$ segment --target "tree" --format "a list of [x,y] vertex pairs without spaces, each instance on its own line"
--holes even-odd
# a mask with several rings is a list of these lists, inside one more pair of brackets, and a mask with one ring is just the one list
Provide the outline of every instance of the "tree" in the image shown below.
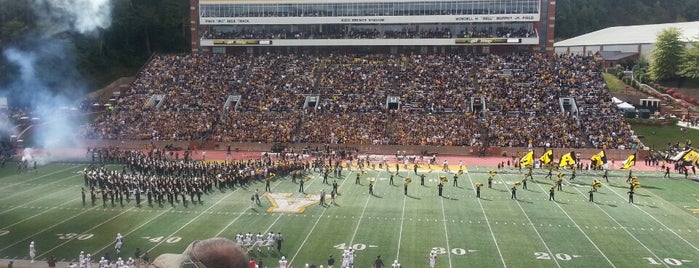
[[[683,77],[697,79],[695,78],[699,78],[699,41],[695,42],[692,42],[692,48],[686,50],[682,56],[682,62],[679,67],[679,75]],[[699,36],[695,39],[699,40]]]
[[677,78],[678,76],[679,67],[685,47],[684,43],[680,39],[680,30],[676,28],[669,28],[661,31],[658,35],[657,40],[651,54],[651,60],[649,68],[649,73],[652,80],[657,81],[662,81],[671,80]]

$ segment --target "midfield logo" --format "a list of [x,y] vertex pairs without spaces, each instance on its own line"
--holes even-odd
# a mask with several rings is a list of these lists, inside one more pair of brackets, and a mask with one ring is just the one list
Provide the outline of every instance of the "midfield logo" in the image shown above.
[[309,194],[305,197],[291,197],[293,193],[265,193],[264,196],[269,200],[272,205],[271,207],[267,209],[267,212],[286,213],[303,213],[306,207],[319,203],[320,196],[316,194],[314,195]]

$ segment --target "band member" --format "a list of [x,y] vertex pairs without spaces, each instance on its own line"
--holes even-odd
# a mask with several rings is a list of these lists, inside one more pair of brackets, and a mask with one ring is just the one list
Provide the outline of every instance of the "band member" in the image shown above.
[[480,193],[482,184],[479,182],[478,182],[475,184],[476,188],[476,197],[479,198],[480,198]]
[[549,191],[549,201],[555,201],[555,187],[552,186]]
[[489,174],[488,181],[488,188],[492,188],[492,182],[494,177],[497,173],[497,171],[493,170],[491,170],[487,173]]
[[632,203],[634,203],[634,198],[633,200],[634,192],[635,191],[629,191],[628,193],[629,201],[627,202]]
[[411,179],[410,178],[406,178],[405,180],[404,178],[404,195],[408,195],[408,186],[411,182]]

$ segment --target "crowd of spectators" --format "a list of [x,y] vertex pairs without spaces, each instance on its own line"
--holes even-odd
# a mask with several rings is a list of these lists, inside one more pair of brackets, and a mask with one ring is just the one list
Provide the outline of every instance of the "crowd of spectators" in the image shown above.
[[293,133],[300,121],[301,117],[299,112],[278,113],[274,112],[234,112],[223,115],[220,125],[215,131],[212,139],[219,142],[256,142],[261,141],[270,143],[275,142],[291,142]]
[[298,137],[295,141],[301,142],[320,143],[343,144],[390,144],[386,131],[388,125],[388,119],[385,114],[377,113],[368,113],[342,112],[340,113],[312,113],[308,114],[302,128],[299,129]]
[[462,31],[458,37],[469,38],[485,38],[489,37],[510,38],[514,38],[518,37],[525,38],[532,37],[536,36],[536,32],[532,28],[521,27],[517,29],[512,27],[496,27],[493,31],[493,27],[487,27],[489,28],[481,27],[482,28],[471,27],[473,28]]
[[[494,146],[633,148],[639,145],[613,104],[601,76],[599,63],[592,56],[562,55],[550,57],[539,54],[480,55],[468,54],[378,54],[360,55],[346,54],[315,56],[310,55],[269,53],[260,55],[161,55],[154,58],[145,68],[116,107],[98,118],[86,128],[85,136],[89,138],[182,140],[203,139],[230,142],[303,142],[324,143],[476,146],[484,143]],[[241,100],[233,108],[223,109],[229,95],[241,95]],[[146,105],[154,94],[166,95],[158,106]],[[387,109],[388,97],[396,97],[400,102],[399,109]],[[303,107],[307,96],[319,96],[317,106]],[[562,105],[560,98],[570,98],[575,105]],[[473,99],[486,101],[476,106],[472,105]]]
[[207,39],[387,39],[444,38],[522,38],[535,37],[536,33],[532,27],[522,27],[518,28],[498,26],[500,27],[487,26],[473,27],[462,29],[457,29],[460,27],[452,27],[454,30],[448,27],[430,26],[411,26],[407,25],[399,29],[394,26],[354,26],[338,31],[327,30],[323,31],[316,31],[300,29],[291,30],[284,28],[258,29],[243,29],[235,30],[231,29],[219,30],[212,28],[203,35]]
[[[368,7],[353,7],[341,9],[329,9],[325,7],[318,8],[314,5],[310,5],[305,7],[283,8],[278,8],[274,11],[271,10],[259,12],[256,7],[250,8],[246,7],[234,9],[220,8],[204,8],[203,17],[232,17],[230,18],[261,17],[265,18],[272,17],[319,17],[370,16],[428,16],[451,15],[522,14],[536,14],[537,10],[536,5],[528,5],[518,8],[510,7],[496,3],[489,5],[485,5],[482,3],[475,2],[471,5],[463,5],[458,8],[438,8],[430,7],[426,8],[413,6],[388,8],[381,8],[377,6]],[[423,5],[419,2],[416,2],[417,5]]]
[[394,134],[388,136],[392,136],[395,143],[402,145],[443,145],[447,146],[464,145],[470,146],[477,145],[476,135],[479,131],[480,126],[479,121],[475,115],[471,114],[419,114],[397,113],[393,118]]

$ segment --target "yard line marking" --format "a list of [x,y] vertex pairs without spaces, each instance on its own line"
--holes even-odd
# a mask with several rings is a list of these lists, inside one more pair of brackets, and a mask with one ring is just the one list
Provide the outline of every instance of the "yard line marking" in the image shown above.
[[449,267],[453,267],[452,266],[451,253],[450,255],[451,250],[449,242],[448,230],[446,222],[446,216],[444,208],[444,204],[443,202],[444,200],[445,199],[440,197],[441,208],[443,216],[443,220],[445,231],[445,237],[447,249],[447,254],[449,262]]
[[[2,227],[0,227],[0,229],[6,229],[11,227],[28,220],[36,217],[53,210],[56,209],[60,208],[60,206],[55,206],[57,207],[52,207],[50,208],[48,207],[43,211],[34,215],[23,219],[19,221],[9,225]],[[71,200],[67,201],[70,202],[71,202],[80,198],[76,198]],[[12,209],[13,211],[15,208],[19,208],[21,206],[18,206]],[[2,214],[5,212],[1,212],[0,214]]]
[[[349,244],[352,245],[357,233],[362,221],[362,220],[364,217],[365,212],[369,202],[369,200],[371,200],[372,195],[367,195],[367,199],[364,206],[361,214],[360,214],[358,222],[356,227]],[[379,171],[376,176],[376,177],[380,177],[378,176],[384,171]]]
[[401,221],[400,225],[398,243],[398,247],[396,257],[395,259],[398,260],[399,258],[401,246],[402,237],[403,225],[404,221],[405,209],[406,205],[407,197],[408,196],[404,195],[404,200],[402,208]]
[[[667,229],[681,240],[683,241],[695,250],[699,252],[699,248],[698,248],[681,236],[667,226],[649,213],[644,210],[640,207],[638,206],[633,206],[635,207],[642,212],[648,216]],[[625,199],[624,197],[620,195],[617,191],[612,190],[615,194],[623,199]]]
[[[2,198],[0,198],[0,200],[5,200],[17,195],[19,195],[26,192],[34,190],[38,187],[42,187],[57,183],[62,181],[76,177],[80,176],[78,175],[72,175],[61,179],[49,182],[36,187],[28,187],[26,190],[22,191],[17,191],[13,192],[13,194],[8,195]],[[47,175],[37,177],[36,179],[46,176],[50,175],[49,174],[45,174]],[[23,182],[19,182],[14,184],[22,184],[26,182],[27,181]],[[51,174],[60,173],[58,172],[53,172],[55,173],[51,173]],[[62,172],[66,170],[63,170],[59,172]]]
[[39,234],[47,231],[59,225],[79,216],[90,211],[94,209],[96,207],[92,207],[92,208],[86,210],[80,213],[74,215],[62,221],[48,227],[38,232],[28,236],[12,244],[11,244],[4,248],[0,249],[0,253],[1,252],[19,243],[27,240]]
[[[293,262],[300,251],[303,247],[310,236],[327,210],[328,209],[325,209],[318,218],[302,242],[299,246],[297,250],[288,263],[288,264],[290,268],[293,263]],[[343,186],[345,182],[347,182],[350,175],[353,171],[349,170],[342,183],[338,187],[338,189]]]
[[[119,217],[127,212],[132,209],[134,207],[127,209],[116,215],[104,221],[81,233],[82,234],[86,233],[95,229],[102,225],[103,225]],[[50,252],[72,241],[78,237],[74,237],[74,238],[69,239],[55,247],[48,250],[41,254],[36,257],[37,259],[40,257],[45,255]]]
[[[53,192],[52,192],[49,194],[44,195],[41,197],[36,199],[29,202],[23,203],[23,204],[18,206],[12,207],[6,210],[0,212],[0,216],[1,215],[14,210],[18,208],[26,207],[26,205],[31,204],[38,201],[48,198],[52,195],[61,192],[68,190],[70,190],[70,188],[66,188],[61,190]],[[73,200],[69,200],[71,201],[75,200],[74,198]],[[31,207],[32,209],[35,207]]]
[[[216,202],[203,211],[199,213],[196,217],[194,217],[189,221],[169,235],[168,234],[167,238],[173,237],[172,236],[177,233],[196,220],[203,215],[208,211],[224,200],[225,200],[231,196],[235,191],[236,190],[233,190],[225,196],[220,199]],[[163,240],[159,242],[155,245],[149,249],[144,252],[146,252],[151,251],[167,240],[168,239],[163,239]]]
[[[552,256],[554,255],[553,253],[548,246],[543,238],[540,234],[538,230],[530,219],[521,205],[518,200],[514,200],[517,205],[522,211],[524,215],[532,226],[532,227],[539,238],[550,255]],[[500,174],[495,175],[499,178],[499,180],[503,182],[503,184],[507,190],[505,191],[509,191],[508,187],[506,183]],[[560,264],[557,259],[558,258],[552,258],[558,267],[561,268]]]
[[[495,246],[499,255],[503,268],[506,268],[507,266],[501,251],[499,247],[498,243],[493,231],[482,203],[480,198],[477,199],[478,203],[483,213],[485,221],[487,225],[490,232],[491,236],[494,241]],[[466,173],[469,179],[469,181],[473,186],[473,181],[470,175],[470,171],[469,173]],[[476,191],[474,186],[474,192]]]
[[[159,214],[153,217],[152,218],[133,229],[123,235],[123,237],[127,237],[130,234],[141,228],[155,219],[158,218],[171,210],[175,208],[171,207],[168,209],[163,211]],[[100,249],[96,251],[94,251],[92,255],[95,256],[100,252],[113,244],[114,243],[109,243]]]
[[[559,203],[554,201],[555,205],[566,215],[574,225],[585,237],[595,248],[607,261],[612,267],[616,267],[611,261],[598,246],[582,229],[578,223],[574,220],[572,218],[561,206]],[[539,183],[533,183],[536,184],[543,192],[547,192],[546,191]],[[597,226],[594,227],[597,228]]]
[[[0,187],[0,189],[8,188],[9,187],[19,184],[25,184],[32,181],[40,179],[45,177],[50,176],[55,174],[64,172],[70,169],[78,168],[81,166],[79,165],[77,166],[70,166],[67,168],[63,169],[50,173],[39,176],[38,176],[35,178],[14,183],[11,183],[6,186]],[[21,175],[21,173],[19,174],[15,174],[17,175]]]
[[[643,247],[652,255],[657,259],[662,259],[659,257],[635,236],[634,235],[630,233],[629,228],[627,228],[623,226],[614,218],[609,214],[598,204],[594,202],[593,202],[596,207],[598,208],[613,221],[623,230]],[[584,196],[586,195],[578,189],[574,187],[573,188],[579,193]],[[663,262],[664,267],[669,267],[668,265]]]
[[[218,232],[216,234],[214,237],[218,237],[227,229],[241,217],[244,215],[246,215],[246,213],[242,212],[240,212],[239,215],[232,220],[223,228]],[[243,209],[248,211],[249,207],[247,207]],[[280,183],[279,181],[278,183]]]

